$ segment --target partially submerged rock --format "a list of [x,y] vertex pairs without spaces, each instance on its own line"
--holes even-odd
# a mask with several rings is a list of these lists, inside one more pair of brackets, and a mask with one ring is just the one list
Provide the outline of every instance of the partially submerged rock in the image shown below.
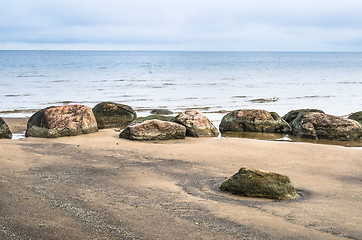
[[0,117],[0,138],[2,138],[11,139],[12,137],[12,133],[9,127],[5,121]]
[[220,190],[231,192],[231,193],[247,197],[251,197],[266,198],[282,200],[293,200],[299,198],[299,196],[290,181],[289,176],[283,175],[277,173],[254,169],[243,167],[237,173],[221,184]]
[[62,106],[55,106],[44,109],[37,112],[28,120],[27,126],[26,137],[37,137],[50,138],[66,136],[71,136],[90,133],[98,131],[97,123],[92,111],[89,107],[82,105],[66,105]]
[[151,114],[160,115],[169,115],[173,114],[173,112],[169,110],[165,109],[153,109],[151,112]]
[[136,124],[132,124],[128,126],[120,133],[119,137],[132,140],[161,140],[180,139],[184,139],[186,134],[186,128],[183,126],[174,122],[164,121],[153,119],[155,120],[149,120]]
[[362,123],[362,111],[361,111],[354,113],[349,116],[348,119],[351,119],[356,121],[360,123],[361,125]]
[[171,116],[155,115],[150,115],[146,117],[139,117],[130,123],[131,124],[139,123],[149,120],[157,119],[158,120],[166,121],[170,121],[175,117]]
[[283,117],[283,118],[287,123],[291,124],[291,122],[293,122],[296,117],[297,119],[298,114],[308,113],[310,112],[314,112],[325,113],[321,110],[317,109],[297,109],[299,110],[294,110],[290,111],[286,114]]
[[222,133],[227,131],[254,132],[282,133],[287,133],[291,131],[289,124],[285,121],[276,113],[271,113],[265,110],[253,109],[242,109],[233,111],[225,115],[222,120],[219,128]]
[[136,113],[130,106],[111,102],[103,102],[98,104],[93,108],[93,112],[97,121],[98,127],[100,129],[117,127],[122,128],[126,126],[131,122],[137,118],[137,114]]
[[176,116],[172,121],[181,124],[186,127],[186,136],[195,137],[214,137],[218,136],[219,133],[217,129],[205,115],[197,110],[188,110]]
[[298,114],[297,118],[291,123],[292,131],[293,135],[304,138],[321,139],[336,140],[345,141],[354,140],[358,140],[362,138],[362,126],[357,122],[353,120],[347,119],[326,114],[317,112],[313,112],[309,113],[304,113]]

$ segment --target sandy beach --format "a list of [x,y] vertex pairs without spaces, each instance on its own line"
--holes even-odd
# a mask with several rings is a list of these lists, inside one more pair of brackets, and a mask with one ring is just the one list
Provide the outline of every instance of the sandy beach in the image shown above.
[[[362,150],[338,146],[306,143],[266,141],[247,139],[225,138],[188,138],[181,140],[138,142],[118,138],[119,133],[114,129],[107,129],[91,134],[51,139],[27,138],[16,140],[0,139],[0,239],[211,239],[362,239]],[[244,166],[266,170],[288,175],[301,196],[298,201],[278,201],[236,196],[218,190],[217,186]],[[25,131],[27,119],[4,118],[14,133]]]

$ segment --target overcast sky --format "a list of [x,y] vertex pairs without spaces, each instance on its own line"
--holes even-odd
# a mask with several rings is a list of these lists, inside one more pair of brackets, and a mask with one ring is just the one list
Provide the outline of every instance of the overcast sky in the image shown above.
[[213,1],[195,0],[63,0],[0,0],[0,49],[107,49],[130,50],[222,50],[257,51],[362,51],[362,0],[217,0]]

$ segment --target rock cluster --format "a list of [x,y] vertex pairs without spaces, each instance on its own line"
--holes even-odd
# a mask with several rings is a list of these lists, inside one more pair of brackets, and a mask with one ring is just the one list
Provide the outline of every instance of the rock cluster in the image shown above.
[[135,111],[129,106],[121,104],[110,102],[103,102],[98,104],[92,109],[97,122],[98,128],[100,129],[117,127],[119,128],[123,128],[125,127],[131,122],[137,118],[137,115]]
[[188,110],[176,116],[172,121],[180,124],[186,127],[186,136],[195,137],[214,137],[218,136],[219,133],[217,129],[205,115],[197,110]]
[[180,139],[184,139],[186,135],[186,128],[179,124],[173,122],[157,120],[156,118],[152,120],[147,120],[143,122],[135,124],[132,124],[128,126],[120,133],[119,137],[132,140],[161,140]]
[[290,181],[289,177],[281,174],[243,167],[237,173],[221,184],[220,190],[231,192],[231,193],[247,197],[251,197],[266,198],[282,200],[293,200],[299,198],[299,196]]
[[284,120],[276,113],[271,113],[265,110],[253,109],[242,109],[233,111],[227,114],[223,117],[219,128],[221,132],[233,131],[250,132],[256,132],[279,133],[286,133],[291,131],[289,124]]
[[2,138],[11,139],[12,137],[12,133],[7,124],[0,116],[0,138]]
[[28,120],[27,126],[26,137],[37,137],[50,138],[66,136],[72,136],[82,134],[90,133],[98,131],[97,123],[92,111],[89,107],[82,105],[66,105],[62,106],[55,106],[44,109],[37,112]]

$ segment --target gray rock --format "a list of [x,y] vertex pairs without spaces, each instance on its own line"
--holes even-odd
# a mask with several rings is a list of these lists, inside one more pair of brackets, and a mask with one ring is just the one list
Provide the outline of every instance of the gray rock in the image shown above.
[[11,139],[12,137],[12,133],[6,122],[0,117],[0,138],[2,138]]
[[197,110],[188,110],[176,116],[172,121],[181,124],[186,127],[186,136],[195,137],[214,137],[218,136],[219,133],[217,129],[205,115]]
[[129,106],[121,104],[110,102],[103,102],[98,104],[92,109],[94,114],[97,121],[97,124],[99,129],[110,128],[116,127],[123,128],[129,124],[131,122],[137,118],[137,115],[135,111]]
[[276,113],[271,113],[265,110],[253,109],[245,109],[241,110],[236,110],[225,115],[222,120],[219,128],[221,132],[256,132],[279,133],[287,133],[291,131],[289,124],[285,121]]
[[292,131],[293,135],[304,138],[320,139],[339,140],[341,141],[358,140],[362,138],[362,126],[357,122],[353,120],[347,119],[326,114],[317,112],[312,112],[310,113],[302,113],[298,114],[297,118],[291,123]]
[[362,123],[362,111],[361,111],[354,113],[349,116],[348,119],[351,119],[356,121],[360,123],[361,125]]
[[283,118],[287,123],[291,124],[292,121],[296,118],[297,118],[298,114],[303,113],[315,112],[324,113],[322,110],[316,109],[297,109],[299,110],[294,110],[290,111],[286,114],[283,117]]
[[96,120],[91,109],[89,107],[82,105],[66,105],[62,106],[57,106],[49,107],[45,109],[41,110],[36,113],[28,120],[27,126],[26,137],[37,137],[50,138],[66,136],[72,136],[82,134],[90,133],[98,131]]
[[231,193],[247,197],[251,197],[266,198],[282,200],[293,200],[299,198],[299,196],[290,181],[289,176],[282,175],[277,173],[243,167],[237,173],[221,184],[220,190],[231,192]]
[[184,139],[186,134],[186,128],[183,126],[174,122],[164,121],[153,119],[155,120],[149,120],[136,124],[132,124],[128,126],[120,133],[119,137],[132,140],[163,140],[180,139]]
[[151,112],[151,114],[158,115],[169,115],[173,114],[173,112],[169,110],[165,109],[153,109]]

